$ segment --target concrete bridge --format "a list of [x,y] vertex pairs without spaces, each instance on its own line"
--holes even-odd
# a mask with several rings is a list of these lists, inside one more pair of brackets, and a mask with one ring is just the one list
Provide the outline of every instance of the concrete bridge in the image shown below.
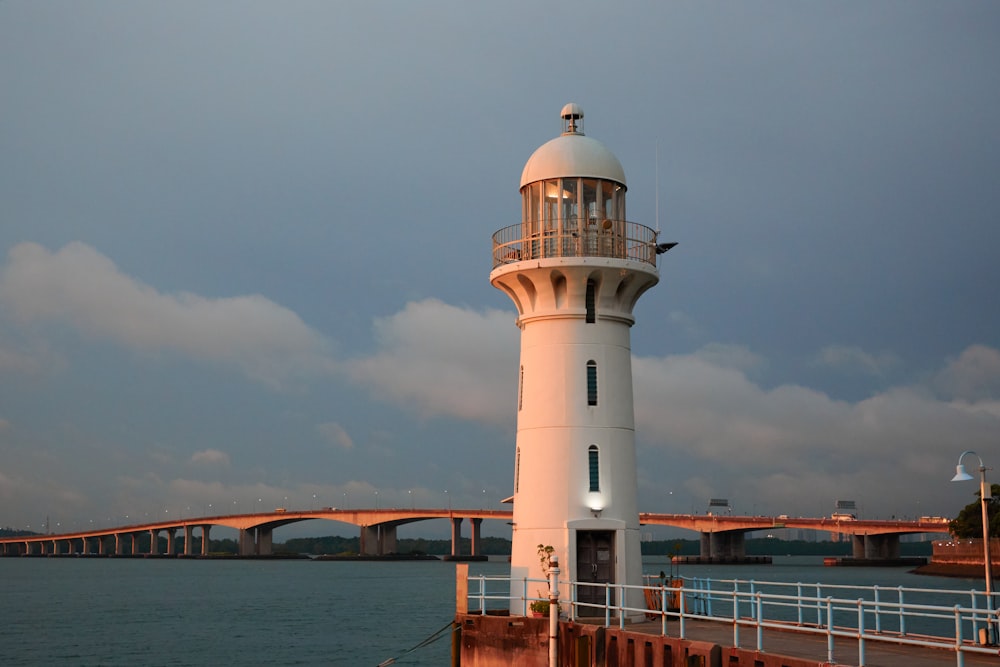
[[[480,530],[483,519],[511,520],[512,512],[502,510],[400,509],[365,509],[349,510],[324,509],[304,511],[293,510],[180,519],[69,533],[0,538],[0,555],[39,555],[69,553],[105,555],[140,555],[140,536],[150,534],[150,547],[146,555],[177,555],[175,540],[179,531],[183,531],[183,555],[192,556],[194,531],[198,529],[201,539],[201,555],[208,555],[209,536],[212,525],[238,529],[238,554],[242,556],[262,556],[272,554],[272,536],[275,528],[307,520],[320,519],[352,524],[360,528],[360,552],[364,555],[385,555],[395,552],[397,543],[396,532],[398,526],[418,521],[445,518],[451,521],[451,557],[460,557],[461,525],[467,518],[471,523],[471,556],[479,555]],[[159,535],[166,532],[167,544],[165,553],[159,553]]]
[[852,539],[852,556],[856,559],[879,560],[895,560],[900,558],[899,537],[904,534],[948,532],[948,519],[926,517],[917,521],[816,518],[752,516],[666,514],[640,513],[640,524],[667,525],[697,531],[701,534],[700,557],[705,560],[736,561],[746,558],[745,545],[745,533],[759,530],[806,529],[850,535]]
[[[178,555],[176,536],[183,530],[183,556],[207,555],[211,526],[222,526],[238,530],[238,554],[242,556],[271,555],[273,529],[301,521],[317,519],[353,524],[360,529],[360,552],[364,555],[385,555],[397,551],[397,526],[419,521],[444,518],[451,522],[451,557],[459,557],[462,522],[469,519],[471,525],[471,556],[478,556],[481,524],[484,519],[512,521],[512,512],[508,510],[428,509],[369,509],[341,510],[328,508],[319,510],[292,510],[179,519],[76,532],[0,538],[0,556],[71,553],[109,555]],[[700,554],[702,559],[736,561],[745,558],[745,534],[753,531],[792,528],[826,531],[853,536],[853,558],[875,560],[899,558],[899,536],[904,534],[947,532],[947,519],[924,519],[916,521],[849,520],[845,519],[640,513],[640,524],[672,526],[697,532],[702,536]],[[139,554],[140,536],[147,534],[151,537],[148,554]],[[200,531],[201,543],[200,554],[193,554],[194,530]],[[166,553],[159,553],[159,537],[164,532],[167,539]]]

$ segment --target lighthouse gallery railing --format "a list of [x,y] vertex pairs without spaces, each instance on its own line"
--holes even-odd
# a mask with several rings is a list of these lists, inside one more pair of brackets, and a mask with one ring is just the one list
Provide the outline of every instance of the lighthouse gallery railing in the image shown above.
[[525,222],[503,228],[493,234],[493,267],[520,261],[567,257],[600,257],[635,261],[656,265],[656,244],[658,232],[639,223],[606,219],[599,221],[595,218],[585,219],[572,218]]

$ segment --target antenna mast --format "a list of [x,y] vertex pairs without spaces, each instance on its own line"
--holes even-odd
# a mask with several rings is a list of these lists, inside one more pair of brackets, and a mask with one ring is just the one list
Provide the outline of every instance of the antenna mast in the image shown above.
[[655,196],[655,228],[656,236],[658,237],[660,231],[659,220],[659,180],[658,157],[658,137],[655,142],[655,184],[654,188]]

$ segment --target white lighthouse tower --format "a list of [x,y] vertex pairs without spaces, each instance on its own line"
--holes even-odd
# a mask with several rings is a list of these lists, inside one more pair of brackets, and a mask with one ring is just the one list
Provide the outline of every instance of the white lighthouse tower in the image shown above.
[[[658,282],[657,255],[674,244],[658,244],[655,230],[626,220],[626,178],[619,160],[599,142],[583,134],[583,110],[574,103],[562,108],[563,133],[536,150],[526,163],[521,177],[522,221],[494,233],[491,283],[509,296],[517,307],[521,340],[518,382],[511,571],[511,614],[525,613],[523,578],[544,579],[538,546],[551,546],[560,560],[563,580],[640,586],[642,579],[638,513],[630,341],[633,308],[641,295]],[[605,587],[581,586],[576,590],[576,601],[604,604]],[[645,604],[640,590],[629,590],[624,601],[628,607],[642,608]],[[548,597],[545,583],[529,584],[528,597]],[[620,589],[612,589],[612,603],[620,604]],[[580,607],[576,614],[587,616],[587,607]]]

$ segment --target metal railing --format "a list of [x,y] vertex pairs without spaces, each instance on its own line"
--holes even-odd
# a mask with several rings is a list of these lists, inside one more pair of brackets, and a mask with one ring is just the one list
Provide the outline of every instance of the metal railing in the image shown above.
[[[965,654],[998,655],[997,645],[987,645],[999,622],[995,615],[990,617],[984,591],[841,585],[676,577],[667,581],[646,575],[646,586],[560,581],[560,588],[569,590],[569,597],[560,599],[560,615],[567,620],[603,618],[603,626],[625,629],[626,617],[644,615],[648,621],[660,620],[659,633],[668,637],[668,618],[680,639],[688,639],[688,621],[720,622],[733,628],[732,646],[765,651],[764,629],[772,629],[826,637],[826,660],[832,663],[836,640],[858,642],[858,665],[864,665],[866,642],[883,642],[955,652],[957,667],[963,667]],[[487,614],[490,610],[527,609],[532,601],[548,600],[546,579],[518,579],[521,597],[511,598],[511,578],[481,575],[469,577],[469,613]],[[647,604],[637,608],[623,603],[635,589]],[[752,641],[741,638],[741,629],[754,632]],[[601,599],[605,602],[581,602],[581,597],[591,600]]]
[[595,219],[559,219],[554,221],[520,223],[506,227],[494,233],[492,240],[493,268],[506,264],[527,260],[567,257],[604,257],[635,261],[656,265],[656,252],[657,232],[647,226],[632,222],[607,219],[599,222]]

